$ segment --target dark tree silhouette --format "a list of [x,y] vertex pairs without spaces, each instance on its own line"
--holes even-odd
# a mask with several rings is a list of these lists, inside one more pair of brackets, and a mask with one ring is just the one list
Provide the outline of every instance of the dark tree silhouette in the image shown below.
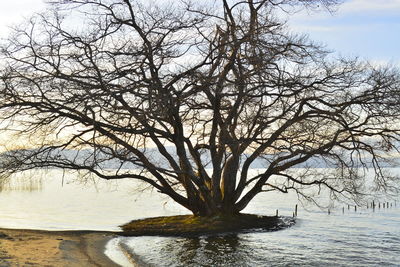
[[[0,112],[4,132],[11,129],[30,140],[23,149],[14,149],[2,154],[1,164],[3,176],[34,168],[56,167],[83,171],[107,179],[133,178],[143,181],[191,211],[196,215],[234,214],[240,212],[260,192],[275,190],[286,192],[293,190],[306,199],[313,200],[312,189],[325,190],[333,200],[338,197],[357,199],[371,190],[360,170],[373,168],[375,189],[392,190],[390,179],[382,173],[381,161],[386,152],[395,150],[399,135],[399,73],[396,68],[374,66],[356,59],[337,58],[304,36],[291,33],[277,15],[300,7],[323,5],[329,7],[336,1],[231,0],[205,1],[201,4],[188,1],[166,1],[156,4],[152,2],[127,0],[75,0],[71,1],[53,1],[51,10],[33,17],[27,24],[15,29],[13,35],[3,43],[1,54]],[[254,175],[251,166],[262,161],[264,170]],[[312,167],[317,164],[337,170],[320,172]],[[290,171],[297,166],[303,167],[302,171]]]

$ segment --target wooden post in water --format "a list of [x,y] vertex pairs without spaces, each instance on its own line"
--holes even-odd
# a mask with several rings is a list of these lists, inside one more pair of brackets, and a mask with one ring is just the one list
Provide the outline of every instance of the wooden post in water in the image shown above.
[[383,208],[385,208],[385,203],[383,203]]
[[357,206],[355,204],[354,209],[356,213],[357,210]]
[[328,209],[328,215],[330,215],[330,209]]
[[278,217],[278,208],[276,211],[276,217]]
[[298,206],[296,203],[295,208],[295,213],[294,211],[295,217],[297,217],[298,211]]
[[381,203],[379,201],[378,206],[379,210],[381,207]]
[[342,210],[342,214],[344,214],[344,212],[345,208],[343,206]]
[[350,205],[348,205],[348,211],[350,209]]
[[387,208],[389,208],[389,202],[387,202]]

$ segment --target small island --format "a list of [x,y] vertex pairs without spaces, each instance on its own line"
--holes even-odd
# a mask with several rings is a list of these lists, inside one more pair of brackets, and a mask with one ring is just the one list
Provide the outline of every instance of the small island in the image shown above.
[[261,231],[271,231],[283,229],[292,226],[296,221],[294,217],[265,216],[250,214],[239,214],[235,215],[226,216],[222,215],[218,216],[203,217],[191,215],[183,215],[162,217],[158,217],[135,220],[121,226],[123,231],[121,235],[134,236],[150,235],[167,236],[195,236],[213,234],[220,234],[234,232],[243,232],[260,230]]

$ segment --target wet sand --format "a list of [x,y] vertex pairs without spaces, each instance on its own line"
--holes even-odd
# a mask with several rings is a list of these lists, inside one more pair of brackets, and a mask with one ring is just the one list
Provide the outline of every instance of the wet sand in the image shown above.
[[87,266],[119,266],[110,260],[104,253],[106,243],[117,234],[109,232],[75,231],[48,231],[26,230],[0,229],[0,266],[4,267],[9,266],[66,266],[70,267]]

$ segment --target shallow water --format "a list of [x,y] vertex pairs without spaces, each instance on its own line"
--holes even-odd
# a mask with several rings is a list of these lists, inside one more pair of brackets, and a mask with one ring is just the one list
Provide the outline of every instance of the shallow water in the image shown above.
[[42,178],[41,187],[37,190],[26,190],[26,185],[15,184],[16,190],[11,189],[0,192],[0,227],[8,228],[54,230],[91,230],[120,231],[118,226],[133,219],[172,214],[182,214],[186,212],[176,204],[155,192],[140,193],[137,189],[141,185],[132,181],[124,180],[118,182],[101,180],[89,181],[85,183],[76,181],[76,175],[71,173],[65,174],[63,179],[63,172],[59,170],[37,171],[24,174]]
[[[145,237],[122,237],[115,240],[113,245],[108,248],[109,253],[116,249],[124,248],[149,266],[324,266],[400,266],[400,210],[398,206],[387,209],[376,209],[375,211],[364,209],[356,211],[346,209],[343,215],[341,210],[328,214],[316,211],[302,212],[297,220],[297,224],[287,229],[274,232],[245,233],[241,234],[230,234],[214,236],[205,236],[197,238]],[[117,262],[122,258],[117,255],[109,255]],[[122,265],[129,266],[127,262],[121,262]]]
[[[194,238],[138,237],[124,237],[113,239],[107,246],[107,255],[124,266],[132,265],[123,253],[130,254],[147,266],[325,266],[400,266],[400,203],[391,207],[372,210],[364,208],[345,210],[343,215],[341,205],[329,215],[315,208],[307,211],[300,207],[297,222],[293,227],[275,232],[232,234]],[[74,174],[65,175],[62,183],[62,172],[55,170],[41,174],[44,179],[30,190],[24,186],[0,192],[0,227],[57,230],[119,230],[118,226],[133,219],[156,216],[183,214],[187,212],[166,198],[150,192],[140,193],[134,190],[138,185],[130,181],[110,182],[100,181],[84,185],[74,182]],[[258,196],[244,212],[268,215],[275,215],[275,209],[279,209],[279,215],[291,216],[297,201],[294,195],[269,194]],[[41,176],[39,172],[34,172],[35,177]]]

